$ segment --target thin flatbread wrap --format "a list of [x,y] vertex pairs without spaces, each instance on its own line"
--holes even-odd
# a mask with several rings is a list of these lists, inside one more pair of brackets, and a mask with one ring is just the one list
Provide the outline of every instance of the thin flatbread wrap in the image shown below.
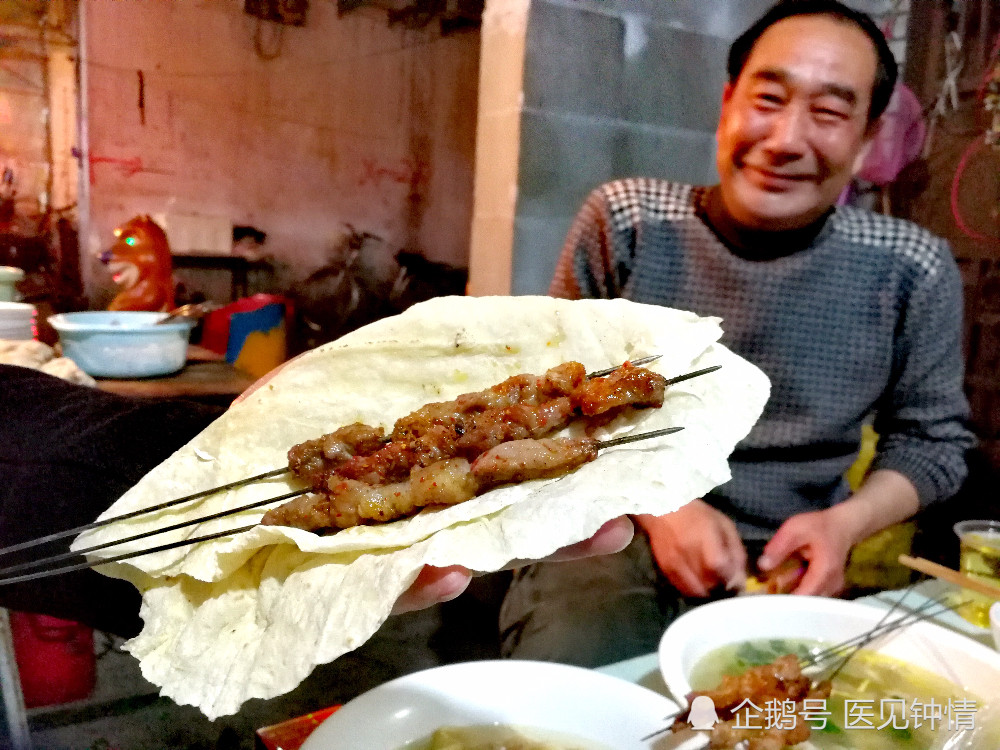
[[[315,667],[363,644],[379,627],[424,565],[461,565],[478,572],[499,570],[514,560],[537,559],[593,535],[605,522],[624,514],[670,512],[729,479],[727,456],[760,416],[770,387],[764,373],[719,344],[720,321],[681,311],[620,300],[562,300],[545,297],[437,297],[298,357],[146,476],[102,516],[118,515],[285,465],[288,447],[357,421],[386,426],[424,404],[483,389],[521,372],[539,373],[566,360],[578,360],[591,372],[650,354],[664,355],[649,367],[669,377],[712,365],[723,365],[717,372],[668,387],[663,408],[629,411],[598,431],[599,438],[683,425],[682,433],[608,449],[595,460],[562,477],[500,487],[466,502],[388,524],[352,528],[326,536],[284,527],[260,526],[242,534],[99,566],[101,572],[132,581],[143,593],[143,632],[125,645],[140,661],[143,675],[178,703],[195,705],[210,718],[233,713],[248,699],[280,695],[296,687]],[[298,489],[294,479],[285,476],[205,498],[197,503],[86,532],[73,543],[78,549]],[[255,523],[266,507],[101,551],[106,556]]]

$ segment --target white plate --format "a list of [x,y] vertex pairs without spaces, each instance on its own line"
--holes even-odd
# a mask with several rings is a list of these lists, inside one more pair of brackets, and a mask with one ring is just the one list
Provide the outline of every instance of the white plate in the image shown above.
[[568,735],[579,740],[590,741],[603,750],[652,750],[657,744],[640,738],[667,726],[666,717],[677,710],[675,702],[646,688],[588,669],[544,662],[502,660],[461,663],[425,670],[388,682],[350,701],[321,724],[303,744],[301,750],[398,750],[408,743],[424,739],[441,726],[494,724],[499,723]]
[[[681,700],[690,690],[689,677],[696,663],[709,652],[728,643],[768,638],[807,639],[838,643],[868,631],[881,621],[887,610],[851,601],[819,597],[784,595],[762,595],[738,597],[702,605],[676,619],[666,630],[659,645],[659,666],[665,682],[673,695]],[[968,637],[926,621],[920,621],[887,635],[867,647],[945,677],[984,699],[997,699],[1000,695],[1000,654]],[[889,617],[898,618],[902,612],[898,610]]]

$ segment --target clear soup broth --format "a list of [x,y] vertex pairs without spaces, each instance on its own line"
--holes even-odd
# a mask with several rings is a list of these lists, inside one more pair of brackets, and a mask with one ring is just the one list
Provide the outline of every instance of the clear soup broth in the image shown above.
[[[834,679],[832,692],[825,705],[828,714],[823,729],[819,728],[820,721],[811,724],[811,740],[796,747],[823,750],[931,750],[935,748],[1000,748],[1000,706],[992,705],[936,674],[894,658],[864,649],[855,654]],[[813,641],[782,639],[769,639],[730,644],[707,654],[694,668],[689,681],[695,690],[709,690],[717,687],[723,676],[741,674],[750,667],[767,664],[790,652],[804,658],[831,645]],[[931,722],[928,715],[937,715],[936,705],[941,707],[940,717]],[[857,719],[862,716],[873,724],[869,728]],[[846,712],[849,707],[855,712],[850,720]],[[888,720],[887,726],[877,728]]]
[[528,727],[522,727],[506,725],[479,725],[463,727],[441,727],[429,737],[414,743],[408,743],[402,750],[613,750],[606,745],[574,737],[561,732],[555,732]]

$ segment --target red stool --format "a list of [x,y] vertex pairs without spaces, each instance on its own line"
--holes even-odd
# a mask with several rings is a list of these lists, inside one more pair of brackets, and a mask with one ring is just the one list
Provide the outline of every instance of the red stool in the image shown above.
[[50,616],[10,611],[10,620],[13,644],[26,708],[57,704],[84,699],[90,695],[96,683],[96,662],[92,629],[75,622]]

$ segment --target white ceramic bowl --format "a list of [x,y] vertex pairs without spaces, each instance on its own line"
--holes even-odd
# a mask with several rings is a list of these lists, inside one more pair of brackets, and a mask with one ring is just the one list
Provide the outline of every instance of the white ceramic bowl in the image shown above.
[[0,300],[0,340],[29,340],[35,337],[35,325],[36,309],[32,304]]
[[677,710],[676,704],[659,694],[629,682],[588,669],[544,662],[502,660],[461,663],[425,670],[388,682],[350,701],[321,724],[304,743],[301,750],[396,750],[429,736],[441,726],[466,726],[498,723],[574,737],[586,747],[603,750],[651,750],[656,747],[655,740],[644,741],[640,738],[664,728],[669,722],[664,718]]
[[[693,668],[701,658],[718,647],[731,643],[770,638],[785,638],[839,643],[866,632],[881,621],[887,610],[858,602],[818,597],[786,595],[761,595],[740,597],[709,603],[691,610],[675,620],[664,633],[659,646],[659,666],[665,682],[673,695],[681,701],[691,690],[689,679]],[[1000,654],[970,638],[925,620],[897,630],[867,647],[942,676],[983,698],[996,699],[1000,693]],[[902,609],[889,616],[900,617]]]
[[183,319],[160,325],[154,325],[167,313],[134,311],[94,311],[55,314],[47,320],[59,334],[64,354],[75,362],[83,371],[92,376],[118,378],[137,378],[163,375],[179,371],[185,365],[192,322]]

